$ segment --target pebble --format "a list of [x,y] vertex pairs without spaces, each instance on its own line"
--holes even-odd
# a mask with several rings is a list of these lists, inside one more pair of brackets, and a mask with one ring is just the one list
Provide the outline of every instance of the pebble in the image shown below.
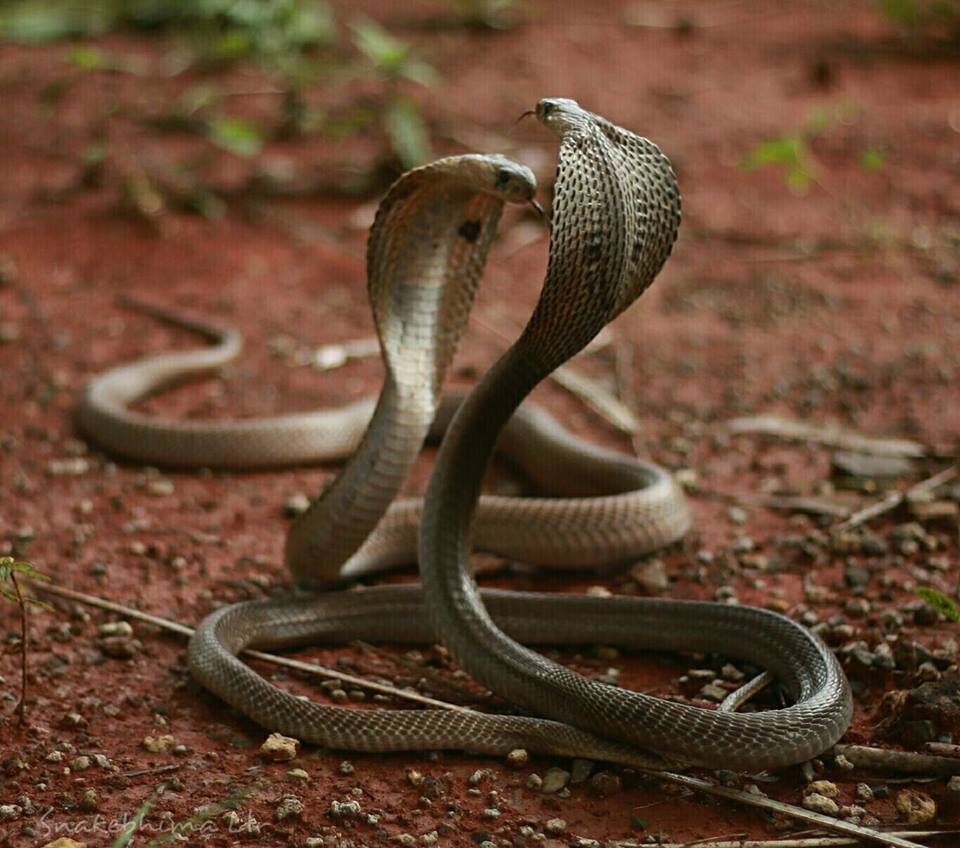
[[870,801],[874,799],[874,795],[873,791],[869,785],[865,783],[857,783],[856,790],[857,797],[863,801]]
[[507,764],[512,768],[519,769],[525,767],[529,761],[529,753],[524,749],[521,748],[510,751],[507,756]]
[[89,812],[97,810],[99,803],[96,791],[92,788],[87,788],[82,793],[78,803],[80,809]]
[[356,800],[349,800],[341,802],[335,800],[330,803],[328,810],[329,814],[334,818],[349,819],[358,817],[361,813],[361,805]]
[[101,625],[98,629],[99,635],[103,637],[116,636],[133,636],[133,627],[127,621],[117,621],[115,622],[108,622]]
[[803,807],[826,815],[835,816],[839,813],[839,805],[833,800],[821,794],[815,792],[804,796],[803,801]]
[[137,656],[142,649],[142,644],[139,640],[126,636],[109,636],[101,638],[98,642],[98,645],[103,654],[112,658],[121,659],[131,659]]
[[937,807],[935,801],[928,795],[915,789],[905,789],[898,793],[895,800],[895,806],[900,818],[907,823],[913,825],[926,823],[935,818],[937,813]]
[[296,757],[299,741],[293,738],[287,737],[277,733],[271,733],[260,747],[260,752],[269,759],[273,761],[282,761],[291,760]]
[[175,488],[174,484],[171,480],[164,478],[151,480],[147,483],[146,491],[150,496],[160,497],[169,496],[175,493]]
[[581,758],[573,758],[569,780],[569,785],[578,785],[587,781],[591,774],[595,765],[592,760]]
[[869,601],[864,598],[851,598],[846,603],[843,610],[852,617],[857,618],[865,617],[872,611],[872,607]]
[[298,768],[293,768],[295,769],[291,769],[287,772],[287,776],[294,780],[303,780],[305,781],[310,779],[309,773],[302,769]]
[[278,821],[282,821],[289,818],[300,818],[304,810],[304,806],[301,800],[295,796],[284,796],[281,801],[276,810],[275,815]]
[[284,502],[283,507],[283,516],[290,518],[294,518],[304,513],[309,509],[311,501],[307,495],[300,493],[289,496]]
[[41,848],[86,848],[86,843],[76,841],[68,837],[60,837],[46,844]]
[[589,783],[591,790],[601,797],[609,797],[619,793],[622,787],[622,783],[619,776],[609,771],[601,771],[594,774],[590,779]]
[[344,760],[339,765],[338,769],[341,775],[352,775],[355,771],[353,764],[348,761]]
[[548,769],[542,781],[540,788],[541,792],[545,794],[553,794],[558,792],[567,786],[571,776],[570,772],[557,767],[553,767]]
[[756,549],[756,542],[749,536],[743,535],[737,537],[734,542],[731,549],[736,554],[746,554]]
[[656,558],[651,560],[635,564],[630,571],[631,578],[635,581],[642,592],[648,595],[660,595],[669,588],[669,580],[665,565],[662,560]]
[[401,833],[391,837],[391,840],[403,846],[416,846],[416,838],[412,835],[408,833]]
[[803,788],[804,795],[817,793],[831,799],[835,799],[839,797],[839,790],[836,784],[827,780],[817,780],[809,783]]
[[70,761],[69,765],[72,771],[83,771],[89,769],[92,763],[90,757],[83,755],[81,755]]
[[584,594],[589,597],[602,598],[607,598],[612,597],[613,593],[606,587],[601,585],[594,585],[587,588]]
[[81,476],[89,472],[91,468],[91,464],[89,460],[83,457],[71,457],[51,460],[46,464],[46,473],[50,476]]
[[531,773],[526,780],[526,787],[535,790],[539,790],[542,788],[543,780],[537,773]]
[[164,754],[171,751],[175,743],[173,735],[162,735],[160,736],[148,736],[144,737],[141,744],[144,749],[151,753]]
[[891,646],[886,642],[880,642],[873,651],[874,665],[886,670],[894,670],[897,666]]
[[557,835],[561,834],[566,830],[567,822],[560,818],[548,819],[544,826],[544,832],[551,835]]
[[18,805],[10,804],[2,804],[0,807],[0,821],[6,821],[18,818],[22,812],[22,808]]
[[407,780],[412,786],[417,787],[421,785],[424,781],[424,777],[423,774],[415,770],[408,771],[406,776]]
[[743,508],[736,506],[732,506],[727,510],[727,515],[730,521],[735,524],[742,525],[746,523],[748,519],[748,513]]

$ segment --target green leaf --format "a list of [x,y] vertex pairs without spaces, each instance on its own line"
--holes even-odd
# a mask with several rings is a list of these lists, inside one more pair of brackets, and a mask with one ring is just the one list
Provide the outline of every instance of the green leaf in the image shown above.
[[354,44],[374,67],[388,76],[400,75],[411,50],[411,46],[393,36],[376,22],[363,16],[350,22],[349,26],[354,31]]
[[943,593],[931,587],[917,587],[915,591],[918,597],[922,600],[929,606],[944,616],[948,621],[960,623],[960,608],[953,600]]
[[255,123],[249,120],[233,118],[213,118],[208,123],[208,130],[210,139],[215,145],[236,155],[250,157],[257,155],[260,151],[264,143],[264,137],[261,128]]
[[0,15],[0,39],[24,43],[42,43],[75,36],[99,35],[109,30],[116,22],[116,13],[111,4],[93,3],[82,0],[20,0],[20,2],[4,3]]
[[84,70],[95,70],[104,67],[104,55],[102,51],[95,47],[87,45],[80,45],[71,49],[68,53],[68,61],[80,68]]
[[867,172],[873,172],[882,169],[885,163],[885,158],[882,151],[876,148],[870,148],[862,152],[860,158],[860,165],[862,169]]
[[895,22],[908,26],[915,26],[919,18],[919,10],[916,0],[880,0],[880,4],[883,12],[888,18]]
[[384,116],[384,125],[393,150],[405,169],[415,167],[429,160],[431,156],[431,152],[426,125],[415,103],[407,98],[397,98],[388,107]]

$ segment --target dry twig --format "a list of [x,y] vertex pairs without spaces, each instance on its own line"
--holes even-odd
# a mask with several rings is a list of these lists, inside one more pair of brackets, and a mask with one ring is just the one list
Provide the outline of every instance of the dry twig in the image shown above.
[[876,455],[923,458],[931,454],[926,446],[914,440],[871,437],[830,424],[823,425],[793,420],[771,415],[733,419],[725,423],[725,427],[730,433],[768,435],[793,441],[811,442],[856,452]]
[[841,754],[857,768],[881,770],[906,775],[944,776],[960,775],[960,759],[908,751],[900,751],[857,745],[835,745],[834,752]]
[[882,499],[858,511],[832,529],[834,533],[841,532],[855,528],[876,517],[893,510],[902,503],[923,495],[931,493],[957,476],[958,468],[955,464],[905,490],[897,490],[889,493]]

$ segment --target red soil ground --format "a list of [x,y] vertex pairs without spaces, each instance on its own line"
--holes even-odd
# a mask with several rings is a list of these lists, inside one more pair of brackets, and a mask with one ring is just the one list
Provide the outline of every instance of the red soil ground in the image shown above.
[[[833,645],[917,642],[938,656],[925,671],[899,657],[894,671],[843,659],[856,689],[856,716],[845,741],[887,744],[879,729],[884,695],[936,677],[956,681],[956,627],[918,602],[914,586],[931,585],[957,598],[957,517],[926,524],[920,545],[902,545],[905,510],[869,523],[886,551],[843,553],[812,536],[815,519],[757,508],[731,512],[731,502],[777,491],[830,493],[830,449],[725,433],[721,423],[740,414],[776,413],[818,422],[837,421],[866,434],[909,438],[956,454],[960,401],[960,75],[956,60],[899,38],[872,3],[662,3],[520,4],[516,27],[497,33],[425,28],[384,1],[336,5],[341,21],[359,6],[418,47],[444,76],[433,89],[410,89],[435,128],[438,153],[475,147],[528,161],[548,185],[556,148],[540,126],[513,120],[542,96],[567,96],[659,142],[676,163],[686,214],[676,250],[652,290],[613,327],[614,345],[577,366],[618,389],[642,422],[633,447],[673,469],[693,469],[695,529],[680,548],[662,554],[671,597],[724,597],[826,620]],[[239,417],[339,404],[378,390],[379,363],[373,358],[324,374],[271,352],[369,336],[362,252],[373,201],[335,198],[321,192],[288,200],[240,192],[252,163],[217,152],[210,173],[225,193],[236,190],[225,216],[208,220],[173,207],[147,222],[123,200],[123,183],[208,148],[202,140],[160,130],[137,116],[164,114],[179,95],[203,79],[235,91],[262,88],[265,78],[252,68],[168,77],[160,68],[165,42],[155,36],[112,33],[96,44],[146,61],[146,76],[82,70],[64,61],[64,45],[0,47],[0,162],[0,396],[2,400],[0,550],[32,561],[56,582],[191,625],[218,603],[262,596],[283,585],[284,500],[293,493],[316,493],[336,469],[306,468],[255,474],[157,473],[110,459],[78,438],[71,421],[78,389],[96,372],[141,355],[194,341],[116,305],[118,295],[131,295],[231,323],[247,334],[247,351],[223,377],[154,398],[145,408],[172,417]],[[304,749],[293,763],[266,763],[257,753],[265,733],[189,682],[182,639],[135,621],[132,657],[110,657],[97,628],[117,615],[60,602],[30,616],[30,699],[26,729],[12,715],[19,692],[19,622],[12,604],[2,607],[0,804],[19,806],[0,825],[0,845],[42,845],[61,835],[104,846],[149,798],[152,805],[134,844],[143,844],[204,806],[241,794],[237,821],[215,815],[188,835],[188,844],[383,844],[401,833],[450,845],[575,845],[577,838],[675,841],[743,835],[762,839],[802,827],[615,768],[622,789],[606,798],[580,783],[564,798],[527,788],[527,775],[570,763],[536,759],[517,772],[502,761],[454,753],[375,756]],[[503,348],[502,333],[522,326],[542,285],[547,245],[544,227],[523,213],[507,213],[456,372],[466,384]],[[929,828],[959,824],[960,803],[943,778],[911,787],[895,773],[845,772],[827,756],[815,770],[882,825],[906,824],[894,801],[905,786],[925,793],[939,805]],[[260,160],[316,174],[370,166],[380,142],[364,136],[338,141],[309,136],[268,144]],[[616,656],[590,649],[559,657],[589,674],[620,667],[623,685],[675,693],[685,669],[723,665],[718,659]],[[803,148],[813,179],[804,194],[790,189],[779,166],[746,171],[739,164],[755,146],[813,127]],[[629,573],[571,579],[501,569],[492,579],[509,586],[636,593],[642,589]],[[553,384],[536,395],[584,436],[628,450],[628,440]],[[415,684],[419,676],[355,647],[306,651],[322,663]],[[773,796],[799,805],[805,780],[797,768],[759,786]],[[232,97],[230,113],[255,118],[276,113],[275,95]],[[91,180],[83,151],[105,139],[111,153],[99,180]],[[331,817],[330,802],[356,799],[378,822]],[[885,486],[908,486],[947,465],[924,460]],[[357,93],[348,84],[310,90],[317,104],[339,104]],[[141,740],[169,734],[182,749],[150,754]],[[857,783],[888,787],[888,797],[858,801]],[[558,817],[567,824],[540,844],[530,835]],[[77,475],[49,473],[59,460],[86,460]],[[277,818],[286,795],[302,800],[301,815]],[[286,683],[321,700],[329,693],[303,679]],[[428,454],[409,488],[421,491],[430,468]],[[851,569],[863,567],[867,583],[851,595]],[[443,655],[426,650],[423,661],[444,670]],[[948,722],[933,736],[960,743]],[[107,757],[83,770],[78,755]]]

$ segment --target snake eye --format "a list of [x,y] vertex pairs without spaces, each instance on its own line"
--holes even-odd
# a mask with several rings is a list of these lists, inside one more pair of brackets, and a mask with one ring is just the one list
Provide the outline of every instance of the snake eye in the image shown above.
[[510,181],[511,176],[508,170],[500,168],[497,172],[496,183],[496,187],[499,188],[505,187]]

